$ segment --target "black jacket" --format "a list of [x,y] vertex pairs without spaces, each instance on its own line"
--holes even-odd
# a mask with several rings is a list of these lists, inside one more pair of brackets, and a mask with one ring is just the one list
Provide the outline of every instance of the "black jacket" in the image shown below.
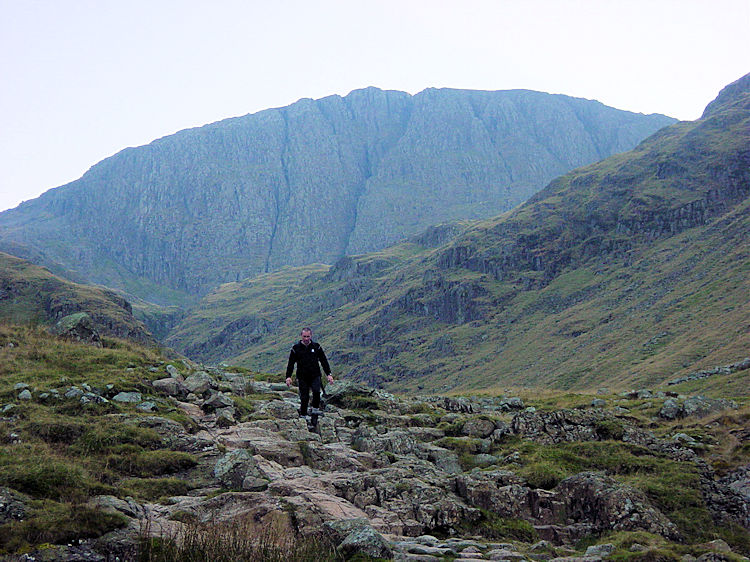
[[306,346],[300,341],[291,348],[286,373],[287,378],[291,378],[296,362],[297,368],[297,378],[309,382],[321,376],[320,368],[321,364],[326,375],[330,375],[331,371],[327,358],[321,346],[316,342],[311,342],[309,346]]

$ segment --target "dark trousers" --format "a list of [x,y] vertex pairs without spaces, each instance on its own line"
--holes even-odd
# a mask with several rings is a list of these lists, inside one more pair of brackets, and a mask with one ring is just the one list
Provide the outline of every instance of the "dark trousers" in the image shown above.
[[[321,377],[317,377],[311,381],[301,379],[298,379],[298,383],[300,399],[300,415],[306,415],[308,407],[310,391],[312,391],[312,407],[317,409],[320,405],[321,389]],[[313,418],[313,423],[318,420],[316,414]]]

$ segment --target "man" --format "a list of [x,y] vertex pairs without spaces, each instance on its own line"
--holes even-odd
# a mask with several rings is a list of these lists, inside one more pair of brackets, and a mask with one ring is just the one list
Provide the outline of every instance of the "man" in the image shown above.
[[286,383],[288,387],[292,384],[292,376],[295,364],[297,365],[297,376],[300,400],[299,415],[304,418],[307,414],[310,390],[313,394],[310,425],[313,430],[317,425],[319,412],[321,389],[321,377],[320,366],[322,366],[329,383],[333,383],[330,366],[322,347],[316,342],[312,341],[312,330],[306,327],[301,330],[301,340],[293,346],[290,352],[286,373]]

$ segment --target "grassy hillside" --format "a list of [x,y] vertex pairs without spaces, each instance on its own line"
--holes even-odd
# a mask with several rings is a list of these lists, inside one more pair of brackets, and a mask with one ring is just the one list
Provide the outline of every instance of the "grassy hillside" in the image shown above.
[[546,387],[565,389],[621,388],[657,385],[692,371],[735,362],[748,355],[750,310],[748,272],[750,261],[746,242],[750,237],[750,80],[746,77],[731,87],[731,95],[721,95],[700,120],[666,127],[631,151],[564,175],[521,207],[494,219],[476,223],[448,241],[427,236],[385,251],[343,259],[333,267],[293,269],[219,287],[169,335],[170,344],[192,356],[211,361],[232,360],[263,370],[282,371],[287,350],[302,325],[312,325],[339,373],[400,391],[496,388],[507,386]]
[[[97,536],[124,525],[124,519],[83,504],[91,497],[100,494],[142,497],[187,491],[187,486],[168,476],[194,464],[189,455],[165,450],[154,430],[122,422],[137,411],[135,405],[112,401],[87,403],[62,397],[70,387],[85,388],[86,384],[113,395],[119,392],[138,391],[148,398],[154,390],[145,382],[164,375],[165,358],[153,351],[122,340],[104,338],[102,348],[57,339],[40,327],[0,324],[0,443],[0,488],[6,487],[31,497],[27,516],[20,521],[3,518],[0,527],[0,552],[14,551],[25,544],[56,543]],[[18,397],[25,387],[31,393],[28,400]],[[186,419],[170,412],[164,413],[180,421]]]
[[108,289],[73,283],[52,274],[46,269],[16,257],[0,252],[0,322],[11,324],[35,324],[52,325],[68,315],[84,312],[90,316],[94,327],[100,334],[124,338],[155,346],[155,341],[142,323],[134,318],[131,306],[125,299]]

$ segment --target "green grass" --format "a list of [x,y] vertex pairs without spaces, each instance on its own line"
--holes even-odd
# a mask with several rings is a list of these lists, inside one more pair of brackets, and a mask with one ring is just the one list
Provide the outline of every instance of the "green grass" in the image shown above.
[[186,495],[192,488],[190,484],[184,480],[176,478],[126,478],[118,484],[119,495],[124,496],[132,496],[140,500],[155,501],[164,498],[174,496]]
[[[62,398],[65,391],[73,384],[80,386],[84,383],[110,393],[137,389],[146,399],[163,400],[153,390],[148,381],[163,377],[165,358],[155,350],[119,340],[111,340],[102,348],[58,340],[39,326],[15,326],[0,324],[0,405],[13,403],[12,418],[0,422],[0,486],[8,487],[32,498],[31,508],[25,519],[0,526],[0,554],[16,552],[46,542],[53,543],[98,536],[123,524],[123,518],[83,507],[90,497],[99,495],[131,496],[148,501],[186,493],[194,486],[187,476],[198,461],[193,455],[165,448],[164,440],[155,430],[137,425],[140,414],[133,406],[115,403],[82,405],[79,400]],[[164,414],[192,429],[194,422],[164,402]],[[31,401],[19,401],[13,386],[18,382],[29,384],[33,397]],[[59,390],[60,399],[40,400],[40,392]],[[114,388],[106,391],[106,384],[112,384]]]
[[126,522],[124,517],[83,506],[46,500],[33,502],[28,517],[22,521],[13,521],[0,526],[0,553],[11,553],[29,549],[34,546],[45,543],[62,544],[76,540],[98,537],[108,532],[125,526]]

